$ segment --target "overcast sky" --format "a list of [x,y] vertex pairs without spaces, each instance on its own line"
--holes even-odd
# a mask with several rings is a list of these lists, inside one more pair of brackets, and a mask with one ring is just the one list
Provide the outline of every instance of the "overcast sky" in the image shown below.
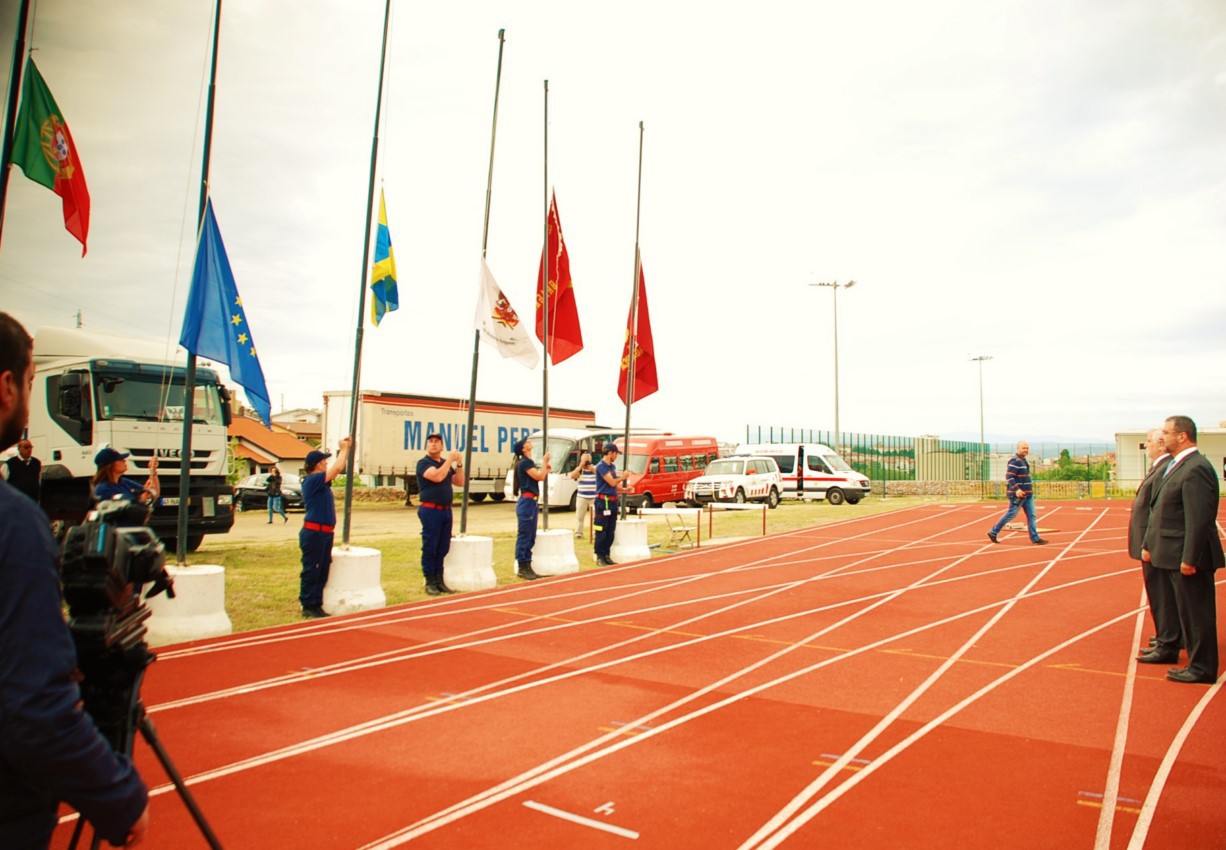
[[[834,428],[833,293],[809,283],[856,280],[838,295],[841,430],[897,435],[978,435],[980,403],[977,356],[983,355],[985,428],[1001,438],[1112,440],[1116,430],[1145,428],[1179,412],[1210,428],[1225,420],[1223,366],[1226,355],[1226,5],[1218,0],[1062,0],[704,3],[393,3],[378,166],[399,273],[400,310],[366,332],[363,389],[468,397],[499,29],[506,28],[488,255],[490,267],[515,308],[530,324],[544,217],[544,80],[549,80],[549,183],[555,188],[587,347],[550,371],[550,405],[594,410],[601,422],[622,423],[617,370],[633,279],[639,121],[645,122],[640,239],[660,372],[660,392],[634,406],[634,423],[741,440],[747,425]],[[228,0],[223,9],[211,178],[213,203],[268,382],[274,409],[321,406],[321,392],[351,387],[383,6],[378,0]],[[87,328],[177,342],[193,258],[212,0],[39,0],[30,47],[79,147],[93,202],[88,256],[63,228],[58,198],[13,170],[0,247],[1,305],[30,327],[73,325],[79,309]],[[479,399],[540,404],[542,377],[481,347]],[[5,91],[19,1],[0,0]]]

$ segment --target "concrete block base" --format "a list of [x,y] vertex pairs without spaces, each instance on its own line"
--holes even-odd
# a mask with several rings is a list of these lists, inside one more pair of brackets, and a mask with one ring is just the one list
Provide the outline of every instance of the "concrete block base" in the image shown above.
[[171,599],[164,593],[145,601],[152,614],[147,621],[147,642],[152,646],[156,646],[232,634],[232,624],[225,610],[225,584],[224,567],[217,565],[194,565],[190,566],[168,566],[167,571],[174,581],[175,598]]
[[333,548],[329,578],[323,593],[323,609],[330,614],[344,614],[387,607],[386,596],[381,586],[381,551],[369,548],[352,546],[347,549]]
[[539,530],[533,550],[532,570],[541,576],[552,576],[578,572],[579,566],[574,547],[574,533],[570,527],[561,529]]
[[610,559],[618,563],[649,559],[651,554],[648,542],[648,525],[647,520],[639,518],[627,518],[618,520],[615,530],[614,541],[610,551]]
[[444,582],[449,588],[459,591],[473,591],[494,588],[497,582],[493,566],[493,538],[484,536],[467,536],[452,539],[450,550],[444,561]]

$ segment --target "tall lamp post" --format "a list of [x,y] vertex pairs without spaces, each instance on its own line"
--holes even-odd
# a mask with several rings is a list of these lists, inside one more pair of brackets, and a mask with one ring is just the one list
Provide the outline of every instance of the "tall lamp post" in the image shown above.
[[810,286],[831,288],[833,293],[833,332],[834,354],[834,431],[835,443],[833,447],[836,453],[842,452],[839,416],[839,384],[837,295],[839,288],[850,288],[856,284],[853,279],[845,283],[833,282],[822,282],[810,284]]
[[981,486],[981,499],[985,496],[985,475],[984,462],[986,454],[984,423],[983,384],[983,361],[994,359],[990,356],[982,355],[970,358],[971,362],[978,362],[980,423],[980,452],[979,475]]

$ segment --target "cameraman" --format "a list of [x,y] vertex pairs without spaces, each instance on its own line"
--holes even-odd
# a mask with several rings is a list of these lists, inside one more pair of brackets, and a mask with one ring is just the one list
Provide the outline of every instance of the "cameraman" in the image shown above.
[[[62,613],[59,579],[59,555],[44,517],[30,500],[5,483],[0,484],[0,848],[48,848],[61,800],[76,808],[111,845],[132,846],[144,838],[148,825],[148,801],[146,787],[128,758],[115,753],[80,706],[81,694],[74,677],[77,663],[73,640]],[[16,443],[26,426],[34,371],[32,355],[33,341],[21,324],[5,313],[0,313],[0,451]]]

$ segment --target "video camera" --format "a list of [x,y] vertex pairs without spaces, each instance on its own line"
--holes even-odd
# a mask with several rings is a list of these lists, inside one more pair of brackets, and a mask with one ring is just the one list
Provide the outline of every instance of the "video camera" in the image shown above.
[[146,524],[151,508],[138,502],[115,500],[100,503],[81,525],[70,528],[63,544],[61,571],[64,596],[69,608],[69,626],[77,651],[85,708],[116,751],[130,754],[135,723],[138,719],[139,688],[144,669],[155,659],[144,640],[151,611],[144,605],[140,592],[150,584],[146,599],[164,591],[174,599],[173,581],[165,568],[164,546]]

